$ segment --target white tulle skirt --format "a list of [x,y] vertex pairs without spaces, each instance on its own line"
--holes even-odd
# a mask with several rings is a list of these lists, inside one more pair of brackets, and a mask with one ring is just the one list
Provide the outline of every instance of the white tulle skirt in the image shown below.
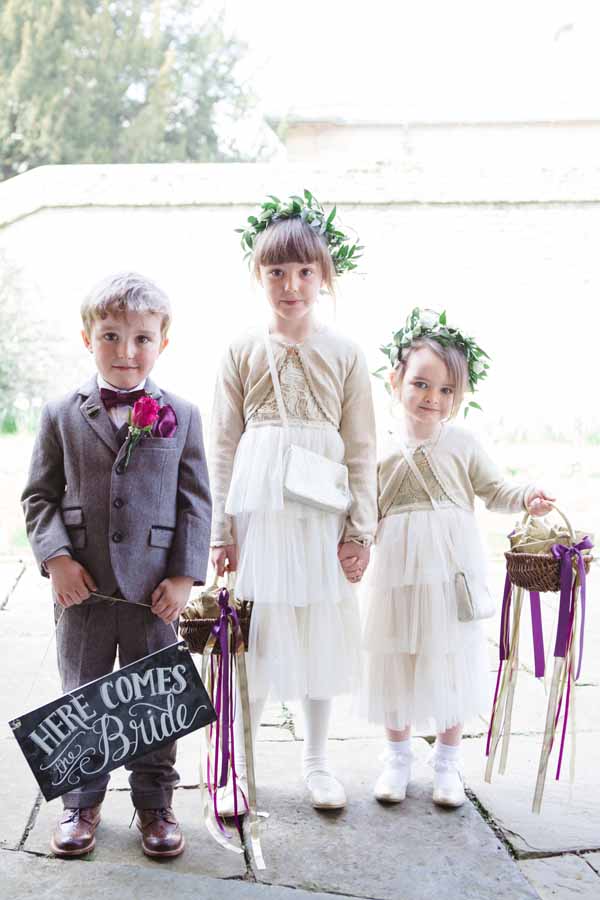
[[484,587],[486,579],[484,551],[473,514],[453,506],[435,510],[418,510],[388,516],[380,522],[372,564],[365,587],[366,605],[363,635],[366,663],[362,692],[363,708],[370,720],[401,731],[410,724],[439,733],[488,710],[489,698],[487,693],[489,658],[481,622],[458,622],[454,579],[457,571],[466,572],[471,588]]
[[[237,449],[226,510],[234,519],[239,555],[236,589],[238,596],[254,601],[247,658],[250,694],[253,699],[270,696],[284,701],[303,698],[326,699],[357,689],[360,661],[360,630],[358,605],[354,588],[345,578],[337,557],[337,547],[343,531],[345,517],[289,501],[283,497],[283,454],[287,444],[283,429],[277,425],[266,424],[248,428],[242,437]],[[327,423],[315,425],[290,425],[291,441],[339,462],[344,459],[344,446],[339,432]]]

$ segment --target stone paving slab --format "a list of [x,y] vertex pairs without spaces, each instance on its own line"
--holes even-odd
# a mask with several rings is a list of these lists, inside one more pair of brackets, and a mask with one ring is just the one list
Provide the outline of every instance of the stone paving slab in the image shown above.
[[[221,848],[208,833],[202,819],[200,790],[177,788],[173,805],[186,837],[186,848],[183,854],[168,864],[174,872],[195,874],[227,879],[244,876],[246,872],[245,856]],[[133,813],[133,809],[128,791],[109,790],[103,806],[101,824],[98,829],[96,849],[86,859],[94,863],[133,865],[141,869],[156,868],[157,862],[144,856],[141,849],[139,833],[135,823],[129,828]],[[42,804],[34,826],[23,847],[25,851],[46,855],[50,855],[49,840],[57,818],[61,815],[62,803],[60,799]]]
[[463,742],[463,755],[465,763],[465,780],[483,806],[503,832],[518,856],[525,857],[529,854],[600,849],[600,780],[598,776],[600,757],[600,733],[578,733],[575,782],[571,790],[569,782],[570,742],[567,746],[560,782],[555,781],[556,751],[551,758],[540,815],[530,812],[541,745],[541,736],[511,736],[507,773],[501,777],[495,769],[491,785],[484,782],[485,756],[485,745],[483,737]]
[[153,862],[148,866],[126,865],[113,862],[68,861],[38,857],[22,852],[0,851],[0,866],[2,870],[2,879],[0,883],[0,900],[55,900],[59,897],[84,897],[88,900],[162,900],[176,898],[180,900],[201,900],[206,897],[212,900],[345,900],[343,896],[300,891],[277,886],[273,887],[255,884],[248,880],[230,879],[223,880],[199,874],[178,871],[174,861]]
[[17,847],[23,835],[38,794],[38,785],[25,760],[15,739],[10,736],[0,739],[0,847],[13,849]]
[[541,900],[563,900],[563,898],[578,898],[578,900],[597,900],[600,895],[600,877],[584,858],[570,854],[539,859],[523,860],[519,862],[519,868],[538,893]]
[[267,869],[256,873],[260,882],[384,900],[422,900],[440,896],[440,884],[446,897],[473,900],[493,896],[498,900],[526,900],[536,896],[500,842],[470,802],[456,812],[437,809],[431,802],[431,778],[421,761],[430,752],[424,741],[413,741],[421,762],[415,766],[415,776],[404,804],[381,806],[372,797],[372,786],[379,766],[372,741],[330,741],[331,762],[345,782],[349,800],[346,810],[328,813],[318,812],[310,808],[300,774],[301,748],[298,744],[260,744],[257,753],[259,807],[270,812],[263,829],[263,848]]

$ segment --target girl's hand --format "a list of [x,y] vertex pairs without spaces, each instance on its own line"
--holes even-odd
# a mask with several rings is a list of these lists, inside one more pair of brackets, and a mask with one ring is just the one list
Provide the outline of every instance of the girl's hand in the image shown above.
[[547,514],[553,509],[553,505],[555,498],[548,495],[546,491],[540,487],[534,487],[530,492],[526,501],[526,508],[528,513],[532,516],[542,516]]
[[370,556],[370,549],[352,541],[348,541],[340,544],[338,548],[338,558],[346,577],[350,582],[355,583],[360,581],[369,562]]
[[223,576],[227,570],[233,572],[237,570],[238,561],[237,544],[232,544],[224,546],[211,548],[211,562],[216,572],[217,576]]

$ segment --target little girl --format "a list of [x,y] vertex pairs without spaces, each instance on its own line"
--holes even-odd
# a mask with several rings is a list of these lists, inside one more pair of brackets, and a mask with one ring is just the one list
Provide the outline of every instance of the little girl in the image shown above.
[[[316,321],[314,308],[323,286],[332,292],[335,276],[355,266],[357,251],[335,221],[335,212],[327,216],[309,192],[283,203],[274,198],[264,203],[257,217],[251,217],[241,243],[251,254],[254,272],[270,307],[269,329],[259,327],[231,343],[218,376],[211,427],[211,483],[213,498],[212,560],[218,574],[237,569],[236,595],[254,602],[247,658],[252,730],[255,736],[267,695],[283,701],[301,699],[305,718],[304,777],[312,804],[317,808],[339,808],[345,805],[345,790],[330,769],[326,751],[331,699],[356,687],[360,652],[359,619],[354,587],[367,565],[377,522],[374,420],[369,375],[363,355],[354,343]],[[347,513],[328,512],[283,496],[283,455],[290,442],[347,466],[352,501]],[[283,428],[268,355],[277,372],[288,427]],[[233,808],[233,797],[225,796],[219,806],[224,814]],[[243,742],[237,739],[237,758]]]
[[552,508],[544,491],[533,486],[507,483],[472,433],[449,423],[458,412],[466,390],[487,374],[486,357],[473,340],[446,325],[446,316],[417,308],[384,351],[390,357],[392,394],[400,407],[399,420],[381,451],[378,472],[379,523],[364,633],[367,667],[364,689],[369,720],[385,724],[388,739],[384,768],[373,789],[377,800],[400,803],[405,797],[411,766],[410,736],[411,724],[428,727],[433,719],[437,736],[433,760],[434,777],[433,802],[446,807],[459,807],[465,799],[459,768],[459,752],[464,720],[486,711],[489,662],[485,638],[479,621],[459,621],[457,611],[458,592],[466,587],[481,598],[487,591],[484,552],[473,513],[475,495],[481,497],[489,509],[515,514],[526,509],[533,515],[543,515]]

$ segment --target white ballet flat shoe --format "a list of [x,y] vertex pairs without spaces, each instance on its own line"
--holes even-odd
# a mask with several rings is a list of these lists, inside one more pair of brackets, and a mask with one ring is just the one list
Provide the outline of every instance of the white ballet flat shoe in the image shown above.
[[412,757],[409,753],[405,755],[391,754],[385,757],[385,765],[374,786],[373,794],[376,800],[391,803],[399,803],[405,799],[407,787],[410,779]]
[[[230,779],[226,786],[218,790],[217,797],[217,808],[220,815],[225,818],[231,818],[235,816],[233,783]],[[242,791],[246,798],[248,797],[248,786],[246,776],[238,776],[237,781],[237,815],[240,816],[245,814],[247,810],[246,805]]]
[[466,799],[461,774],[457,764],[446,760],[434,759],[432,764],[434,769],[434,779],[432,800],[437,805],[449,808],[457,808],[463,805]]
[[345,807],[346,803],[346,794],[343,786],[332,774],[320,771],[311,773],[305,777],[305,781],[309,794],[311,804],[316,809],[339,809]]

